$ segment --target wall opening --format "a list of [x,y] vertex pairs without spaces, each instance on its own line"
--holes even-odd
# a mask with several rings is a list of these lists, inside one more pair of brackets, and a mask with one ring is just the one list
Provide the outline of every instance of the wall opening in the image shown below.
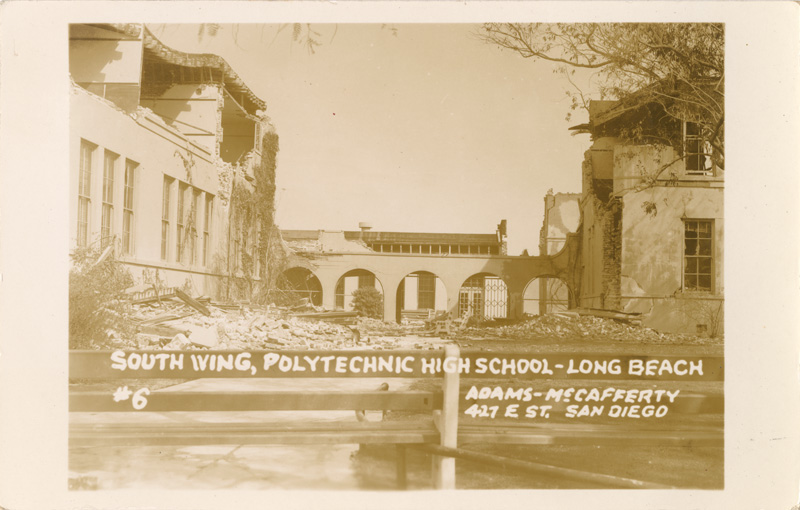
[[280,291],[290,294],[290,297],[296,300],[307,298],[314,306],[322,306],[322,288],[321,283],[314,273],[305,268],[299,267],[294,267],[288,269],[282,273],[282,278],[279,279],[278,286]]
[[383,288],[380,282],[372,272],[362,269],[354,269],[344,274],[338,281],[335,290],[335,308],[338,310],[344,310],[348,311],[353,309],[353,292],[357,289],[367,287],[373,287],[383,295]]
[[251,151],[256,148],[257,140],[257,132],[256,123],[250,115],[242,108],[226,92],[221,117],[222,140],[220,144],[220,158],[225,162],[234,164],[239,162]]
[[485,320],[507,318],[509,297],[506,283],[499,277],[489,273],[479,273],[468,278],[459,290],[458,313],[461,318],[467,314],[473,317]]
[[536,316],[556,312],[569,310],[570,304],[570,290],[565,281],[559,278],[549,277],[539,277],[531,280],[527,285],[523,294],[523,313],[527,315]]
[[447,294],[443,281],[436,275],[427,271],[418,271],[406,275],[398,286],[396,304],[396,316],[398,322],[425,319],[431,313],[447,311]]

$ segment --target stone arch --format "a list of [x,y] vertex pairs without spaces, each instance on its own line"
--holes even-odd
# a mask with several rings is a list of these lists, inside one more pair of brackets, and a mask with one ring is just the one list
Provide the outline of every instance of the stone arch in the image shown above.
[[548,275],[534,277],[527,283],[523,292],[523,313],[526,315],[541,315],[558,311],[566,311],[574,306],[575,298],[572,290],[566,280],[559,277]]
[[509,295],[507,283],[500,277],[493,273],[481,272],[472,275],[463,282],[459,291],[457,313],[461,317],[468,313],[472,316],[481,319],[504,319],[509,317]]
[[299,266],[295,266],[284,270],[278,280],[278,289],[290,295],[286,297],[299,299],[304,298],[308,298],[314,306],[322,306],[323,292],[322,285],[315,273],[307,268]]
[[401,279],[396,292],[396,314],[397,322],[401,322],[403,318],[414,318],[421,316],[430,311],[437,312],[446,312],[448,304],[447,290],[443,280],[439,276],[432,272],[424,270],[419,270],[407,274]]
[[384,293],[383,286],[374,272],[364,269],[359,268],[350,270],[343,274],[338,280],[334,291],[335,295],[334,303],[337,310],[352,310],[352,292],[359,288],[371,286],[375,288],[382,294]]

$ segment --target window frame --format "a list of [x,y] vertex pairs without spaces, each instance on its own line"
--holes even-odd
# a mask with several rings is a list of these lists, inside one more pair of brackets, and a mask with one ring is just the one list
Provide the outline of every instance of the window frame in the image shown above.
[[[682,146],[684,162],[684,167],[686,175],[697,176],[707,176],[712,177],[716,175],[716,166],[711,155],[713,150],[703,136],[698,124],[687,121],[682,121]],[[690,162],[694,157],[697,162],[697,168],[690,169]],[[711,164],[710,168],[706,168],[704,163],[706,156]],[[690,126],[694,126],[698,133],[689,133]],[[691,152],[690,150],[690,144],[698,144]],[[708,149],[705,145],[709,145]]]
[[121,155],[104,148],[103,159],[103,177],[101,199],[101,226],[100,235],[101,247],[105,248],[112,241],[115,230],[114,198],[116,185],[116,168]]
[[[716,293],[716,263],[715,220],[708,218],[683,218],[682,255],[681,288],[683,292],[712,294]],[[695,254],[687,254],[688,246],[687,241],[692,239],[687,236],[689,223],[697,223],[697,231]],[[702,240],[709,240],[709,255],[704,255],[699,253]],[[699,237],[701,222],[709,225],[708,237]],[[710,262],[708,272],[700,270],[700,259],[706,259]],[[709,283],[708,288],[700,287],[700,277],[707,275]],[[687,282],[693,276],[696,282],[693,286]],[[694,266],[694,271],[690,270],[692,265]],[[693,265],[690,260],[694,260]]]
[[135,254],[135,222],[136,182],[137,170],[139,167],[139,163],[126,158],[123,183],[122,224],[122,248],[123,254],[131,256]]
[[172,188],[176,179],[164,174],[162,193],[162,226],[161,239],[162,243],[161,248],[161,261],[169,261],[170,237],[171,211],[171,196]]
[[76,242],[79,247],[88,247],[91,231],[91,208],[92,204],[91,200],[92,170],[95,155],[98,145],[81,138],[80,144],[78,178],[78,187],[77,221]]

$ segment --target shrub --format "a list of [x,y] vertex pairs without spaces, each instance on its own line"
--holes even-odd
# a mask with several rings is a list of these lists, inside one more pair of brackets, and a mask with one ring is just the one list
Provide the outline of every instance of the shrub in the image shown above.
[[363,287],[354,291],[352,295],[353,299],[352,305],[354,310],[361,316],[380,319],[383,315],[383,296],[375,287]]
[[131,327],[126,319],[130,311],[130,305],[124,298],[124,290],[133,285],[133,279],[128,271],[111,256],[96,265],[101,252],[94,248],[78,248],[70,255],[73,263],[69,277],[69,349],[81,349],[108,346],[110,342],[108,331],[113,330],[124,337],[132,334]]

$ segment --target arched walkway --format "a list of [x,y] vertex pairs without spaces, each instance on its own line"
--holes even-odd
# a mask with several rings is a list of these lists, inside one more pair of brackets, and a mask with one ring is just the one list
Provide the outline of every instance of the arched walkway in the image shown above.
[[367,287],[373,287],[383,295],[383,286],[374,273],[364,269],[353,269],[341,276],[337,282],[335,289],[335,308],[338,310],[344,310],[348,311],[352,310],[353,292],[357,289]]
[[458,314],[461,318],[468,313],[473,317],[480,319],[499,319],[508,317],[509,294],[507,286],[503,279],[491,273],[480,273],[470,276],[461,286],[458,299]]
[[404,319],[410,319],[425,315],[430,311],[442,312],[447,310],[448,301],[446,288],[441,278],[429,271],[415,271],[405,276],[397,287],[396,298],[396,313],[397,321],[400,322]]
[[572,301],[571,291],[565,281],[559,278],[551,277],[539,277],[529,281],[525,288],[523,295],[523,312],[528,315],[541,315],[558,311],[565,311],[569,309]]
[[312,304],[316,306],[321,306],[323,297],[321,282],[313,272],[306,268],[300,267],[293,267],[284,271],[278,281],[278,287],[282,292],[291,293],[292,297],[299,298],[309,298]]

